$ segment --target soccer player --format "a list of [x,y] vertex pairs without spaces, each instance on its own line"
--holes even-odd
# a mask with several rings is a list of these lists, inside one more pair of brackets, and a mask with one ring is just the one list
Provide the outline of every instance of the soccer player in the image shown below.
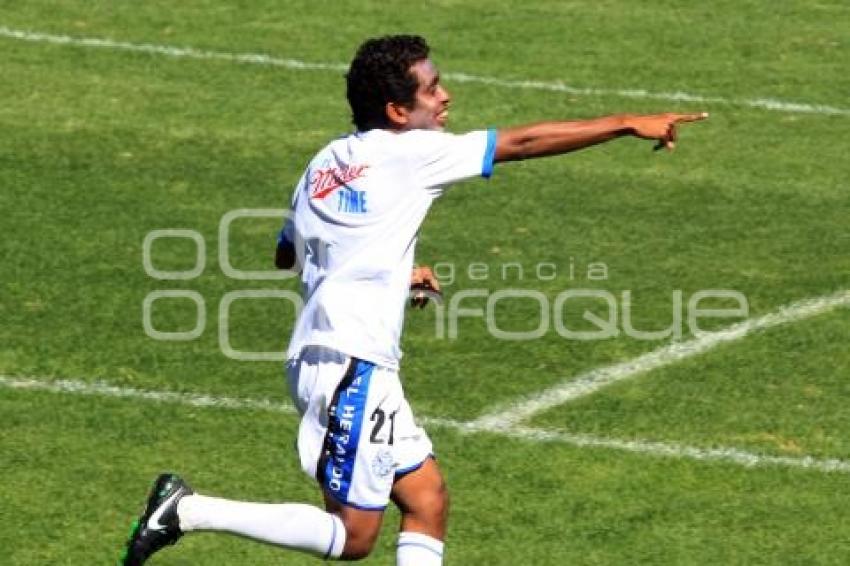
[[509,128],[474,131],[459,135],[444,132],[451,100],[431,59],[426,41],[418,36],[393,36],[367,40],[358,50],[347,74],[347,93],[356,132],[328,143],[310,162],[295,189],[291,214],[277,239],[276,266],[301,271],[305,304],[293,330],[286,367],[290,392],[301,418],[296,445],[303,470],[319,482],[326,509],[298,503],[270,504],[232,501],[197,494],[179,477],[169,473],[159,477],[128,542],[124,564],[141,564],[153,553],[190,531],[224,531],[330,559],[354,560],[366,557],[372,551],[388,501],[398,506],[402,516],[397,547],[398,566],[441,565],[449,502],[447,491],[427,433],[417,426],[398,377],[403,310],[412,286],[419,290],[413,299],[421,304],[440,286],[429,269],[413,267],[417,233],[432,203],[454,182],[478,176],[491,177],[495,163],[562,154],[628,135],[657,142],[656,147],[674,148],[677,124],[704,119],[707,114],[614,115],[590,120],[545,122]]

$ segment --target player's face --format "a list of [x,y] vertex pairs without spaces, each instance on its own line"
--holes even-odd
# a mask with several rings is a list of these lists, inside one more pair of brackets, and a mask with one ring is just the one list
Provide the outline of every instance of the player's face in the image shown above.
[[411,68],[411,73],[418,79],[418,86],[415,97],[413,108],[409,110],[407,123],[404,129],[441,129],[445,127],[448,116],[448,109],[451,99],[449,94],[440,83],[440,75],[434,64],[428,59],[416,62]]

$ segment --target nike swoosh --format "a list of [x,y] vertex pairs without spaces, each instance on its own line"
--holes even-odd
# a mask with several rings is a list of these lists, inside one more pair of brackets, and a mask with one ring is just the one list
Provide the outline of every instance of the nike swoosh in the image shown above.
[[168,527],[166,525],[162,525],[159,521],[162,515],[169,505],[182,494],[182,490],[179,489],[157,508],[148,521],[148,528],[155,530],[162,530]]

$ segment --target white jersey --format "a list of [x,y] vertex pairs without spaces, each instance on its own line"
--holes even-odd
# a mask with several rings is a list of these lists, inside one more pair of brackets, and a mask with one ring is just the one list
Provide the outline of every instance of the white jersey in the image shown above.
[[434,130],[413,130],[401,133],[374,129],[349,135],[331,142],[312,159],[296,187],[292,203],[293,215],[285,224],[280,236],[295,245],[302,271],[304,307],[296,323],[288,350],[289,359],[296,358],[305,346],[324,346],[354,357],[397,370],[401,352],[399,345],[405,305],[408,297],[417,233],[431,205],[447,184],[479,175],[489,177],[493,170],[496,130],[485,130],[456,135]]

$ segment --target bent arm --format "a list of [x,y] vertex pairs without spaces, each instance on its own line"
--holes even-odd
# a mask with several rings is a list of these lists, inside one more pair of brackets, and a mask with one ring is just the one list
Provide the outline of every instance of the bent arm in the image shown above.
[[539,123],[498,130],[494,161],[501,162],[562,154],[608,141],[623,136],[630,135],[645,139],[657,140],[662,147],[673,148],[676,138],[675,126],[679,123],[701,120],[707,117],[707,113],[689,114],[668,113],[655,115],[642,115],[620,114],[587,120],[573,121],[556,121]]

